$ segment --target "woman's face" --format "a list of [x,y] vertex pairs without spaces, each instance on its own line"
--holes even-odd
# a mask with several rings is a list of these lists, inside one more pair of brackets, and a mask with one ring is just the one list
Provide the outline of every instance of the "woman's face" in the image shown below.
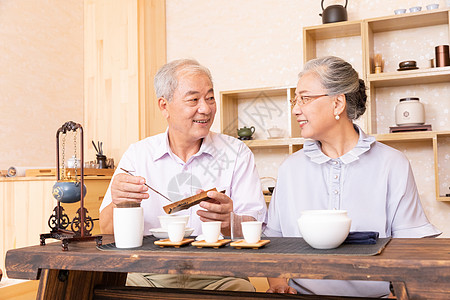
[[[295,93],[297,101],[291,112],[296,116],[296,118],[301,128],[302,137],[318,140],[322,140],[333,126],[335,126],[337,122],[334,115],[335,103],[334,96],[326,96],[327,92],[320,82],[316,74],[312,73],[306,73],[299,79]],[[316,96],[309,98],[305,98],[303,103],[300,96]]]

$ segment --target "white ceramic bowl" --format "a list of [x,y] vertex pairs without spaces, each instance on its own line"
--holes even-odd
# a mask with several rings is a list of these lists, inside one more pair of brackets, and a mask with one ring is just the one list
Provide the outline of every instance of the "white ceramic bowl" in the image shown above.
[[161,215],[163,216],[158,216],[158,217],[161,227],[162,228],[166,230],[169,223],[174,222],[185,222],[187,227],[187,224],[189,219],[189,215]]
[[302,212],[300,217],[298,220],[298,224],[300,232],[304,240],[312,247],[318,249],[330,249],[337,248],[346,238],[350,230],[351,220],[347,215],[346,210],[308,210]]
[[422,7],[420,6],[417,6],[409,8],[409,10],[412,14],[412,12],[417,12],[421,11]]
[[[159,228],[154,228],[149,230],[151,234],[153,234],[156,238],[161,239],[167,239],[168,237],[168,233],[167,229]],[[194,229],[195,228],[186,228],[185,231],[184,238],[188,237],[193,233]]]
[[275,127],[274,127],[267,129],[267,131],[270,139],[271,138],[282,138],[284,134],[284,130],[281,128]]
[[396,15],[401,14],[407,13],[405,12],[408,10],[404,9],[397,9],[395,10],[394,11],[394,12]]
[[430,4],[426,6],[427,10],[431,10],[440,8],[439,7],[439,4],[437,3],[433,3],[435,4]]

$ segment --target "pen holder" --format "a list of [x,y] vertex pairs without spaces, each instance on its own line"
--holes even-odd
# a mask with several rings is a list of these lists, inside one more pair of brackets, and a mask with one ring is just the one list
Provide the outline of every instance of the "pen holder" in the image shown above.
[[98,154],[96,155],[97,159],[98,168],[101,169],[106,169],[107,167],[106,160],[106,156],[104,155],[100,155]]

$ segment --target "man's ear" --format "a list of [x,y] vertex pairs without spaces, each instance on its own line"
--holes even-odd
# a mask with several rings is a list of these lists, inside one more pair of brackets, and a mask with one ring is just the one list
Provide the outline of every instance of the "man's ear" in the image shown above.
[[334,114],[336,115],[340,115],[345,111],[346,105],[346,96],[343,94],[337,95],[334,101]]
[[164,116],[167,120],[169,116],[168,107],[168,100],[162,97],[158,98],[158,106],[163,116]]

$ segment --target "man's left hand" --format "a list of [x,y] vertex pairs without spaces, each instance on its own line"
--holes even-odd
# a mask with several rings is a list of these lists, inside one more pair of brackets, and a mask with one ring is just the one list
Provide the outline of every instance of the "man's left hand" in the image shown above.
[[223,193],[215,191],[208,191],[207,196],[214,200],[203,201],[199,204],[202,208],[207,210],[198,210],[197,213],[200,217],[200,220],[204,222],[213,221],[222,221],[222,228],[225,229],[225,228],[229,229],[230,225],[230,214],[233,210],[233,203],[232,199]]

